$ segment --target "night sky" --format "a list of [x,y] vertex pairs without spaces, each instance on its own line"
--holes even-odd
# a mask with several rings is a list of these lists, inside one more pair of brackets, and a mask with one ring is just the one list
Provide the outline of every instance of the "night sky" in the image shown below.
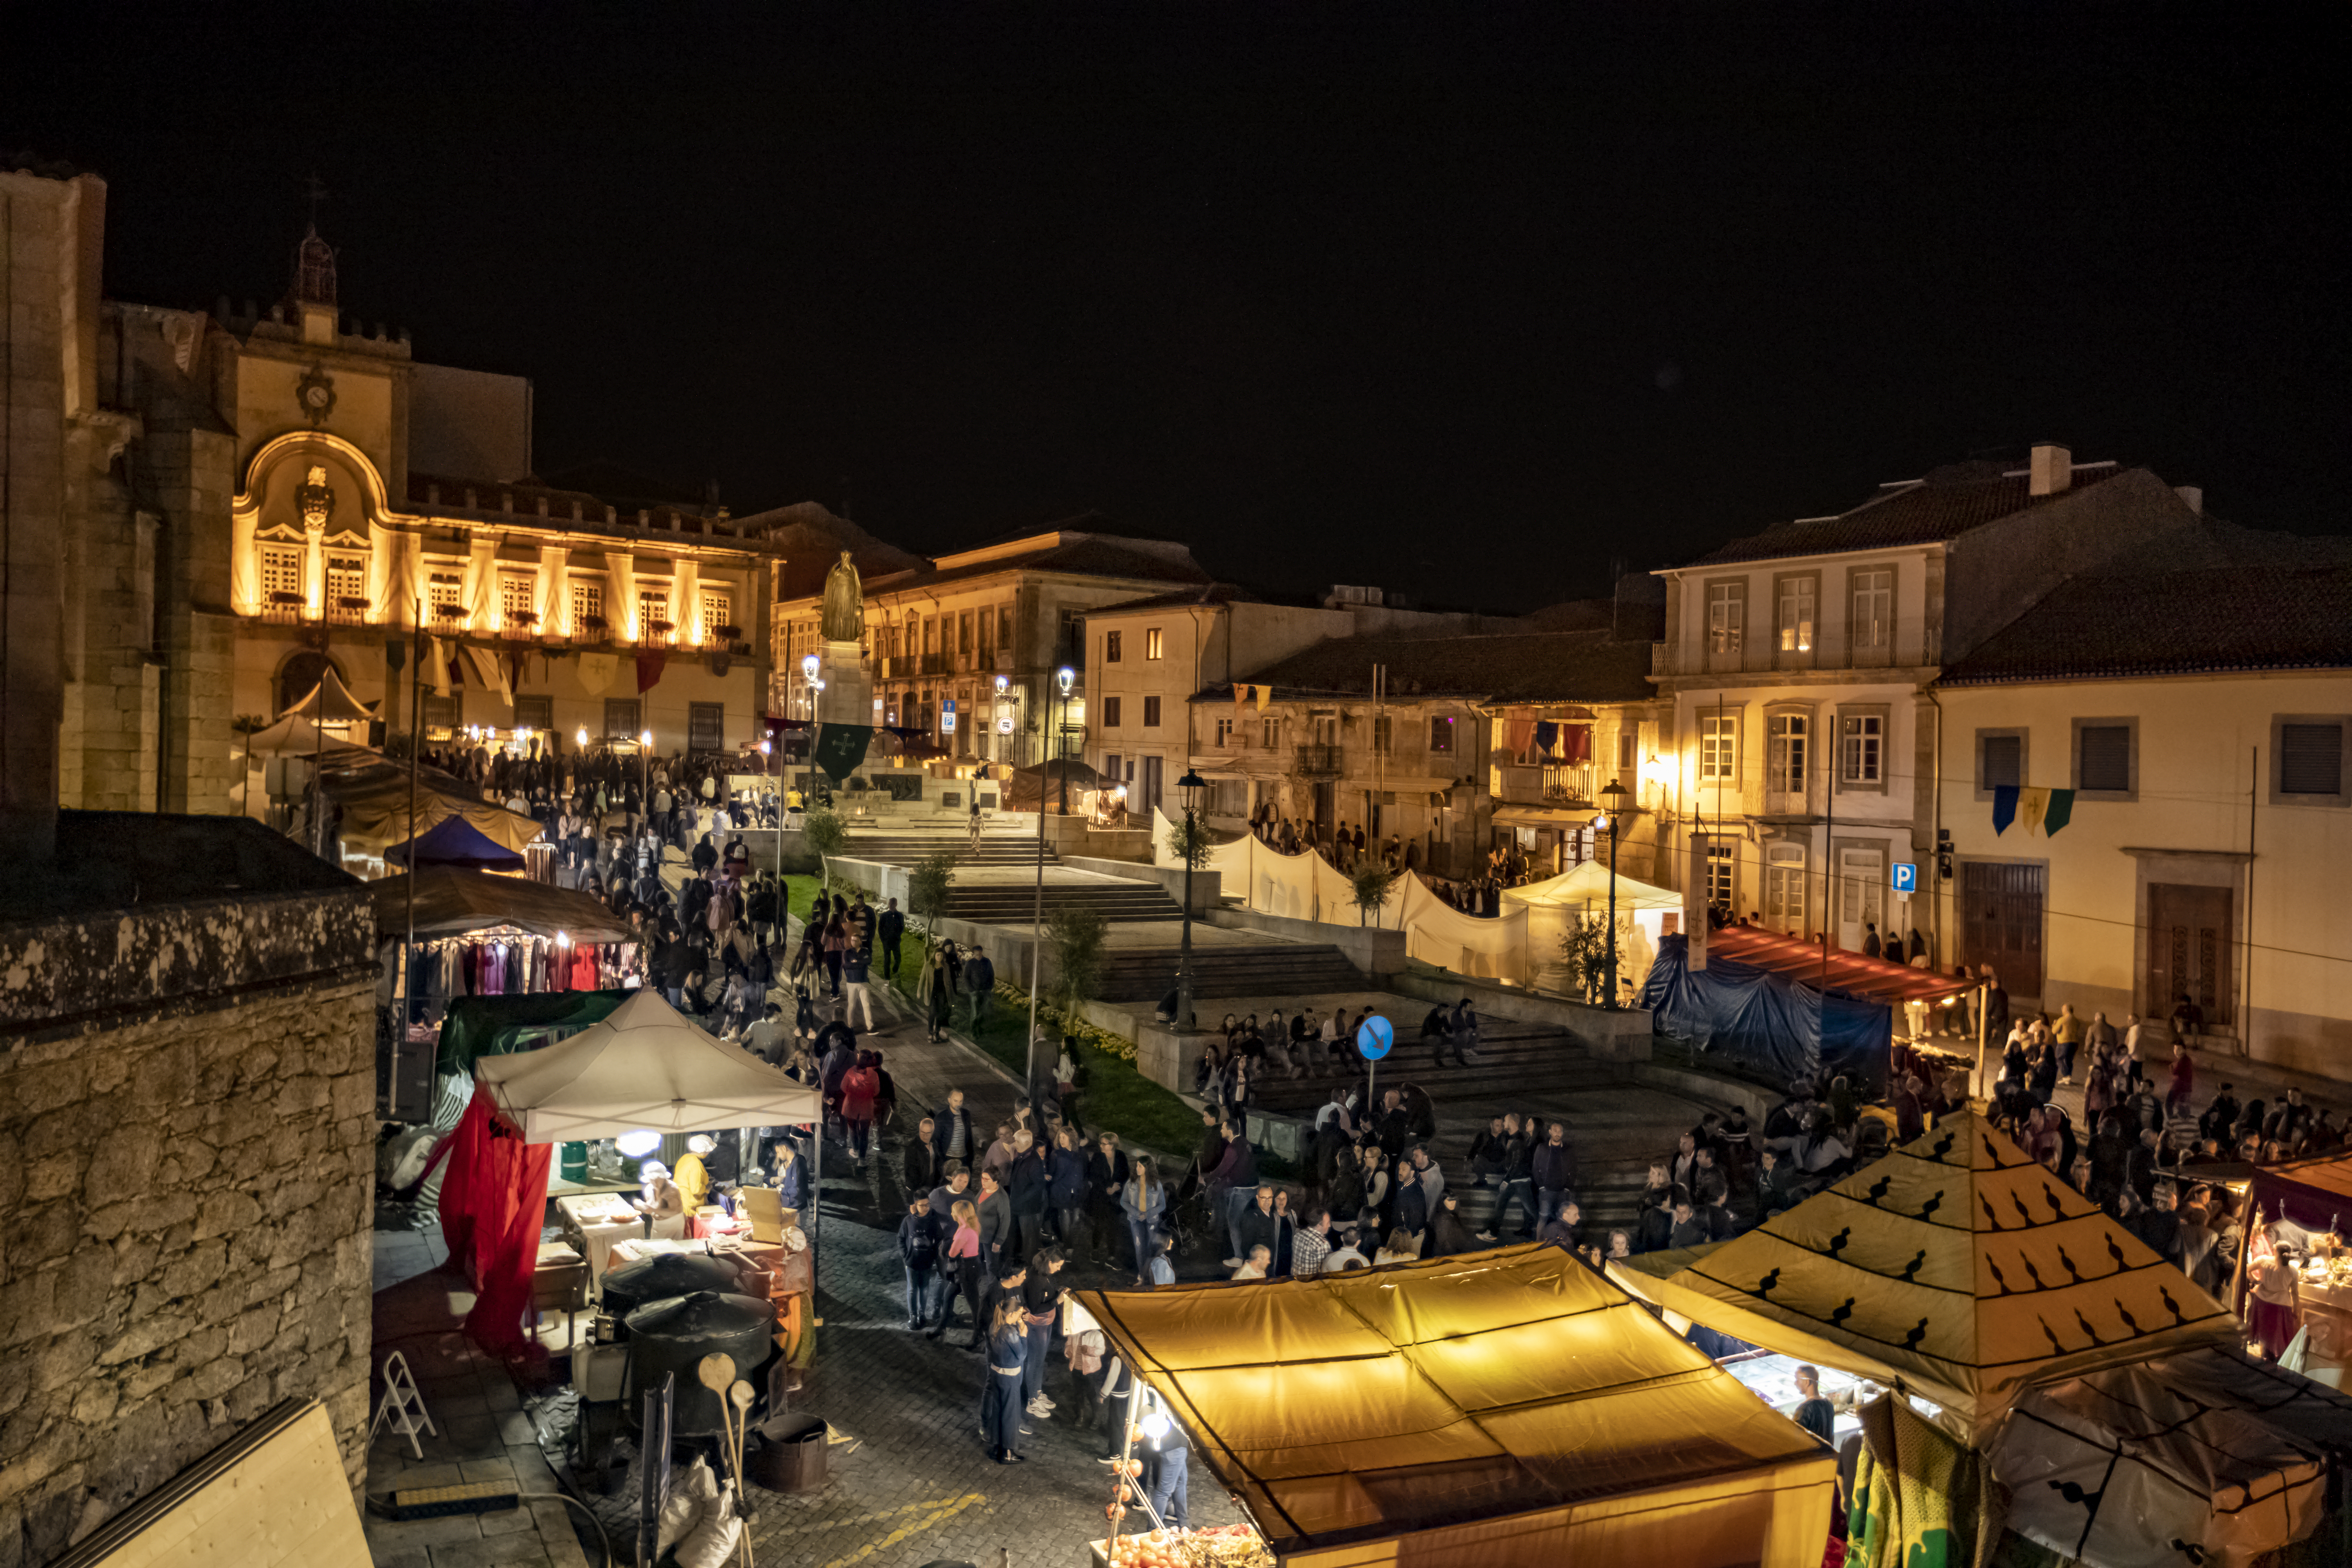
[[1843,509],[1883,481],[2046,438],[2205,487],[2211,511],[2256,527],[2347,531],[2346,13],[2136,7],[1585,8],[1094,7],[803,7],[779,26],[754,8],[402,8],[318,4],[276,16],[244,6],[58,6],[12,15],[0,52],[0,144],[100,173],[110,182],[109,292],[175,307],[280,296],[316,172],[347,312],[411,329],[419,358],[532,377],[541,471],[600,458],[692,488],[713,477],[738,512],[811,498],[927,552],[1086,509],[1192,542],[1213,572],[1276,591],[1371,582],[1440,604],[1510,610],[1603,590],[1611,559],[1662,566],[1776,521]]

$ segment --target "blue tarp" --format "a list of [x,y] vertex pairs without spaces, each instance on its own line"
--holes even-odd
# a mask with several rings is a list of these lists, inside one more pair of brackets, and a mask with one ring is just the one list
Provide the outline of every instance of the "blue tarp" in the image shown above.
[[452,816],[442,820],[420,837],[388,847],[383,857],[388,864],[406,865],[412,852],[422,866],[442,865],[496,871],[520,871],[527,867],[526,858],[491,839],[460,816]]
[[1825,1011],[1820,989],[1711,952],[1705,971],[1694,973],[1686,968],[1686,937],[1677,934],[1664,937],[1638,1005],[1651,1011],[1656,1027],[1783,1082],[1843,1074],[1865,1099],[1885,1093],[1892,1035],[1892,1009],[1886,1005],[1831,990]]

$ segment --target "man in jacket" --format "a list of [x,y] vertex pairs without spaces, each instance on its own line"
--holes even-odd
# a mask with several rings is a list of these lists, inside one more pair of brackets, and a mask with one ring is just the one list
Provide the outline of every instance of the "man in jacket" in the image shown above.
[[[1105,1261],[1116,1256],[1116,1244],[1111,1238],[1127,1230],[1119,1218],[1120,1193],[1129,1179],[1132,1168],[1115,1133],[1103,1132],[1087,1161],[1087,1209],[1097,1261]],[[1140,1274],[1149,1259],[1139,1258],[1134,1272]]]
[[907,1328],[919,1331],[928,1328],[938,1276],[939,1240],[926,1199],[919,1196],[911,1202],[908,1215],[901,1219],[897,1245],[906,1273]]
[[1567,1200],[1573,1179],[1573,1158],[1566,1144],[1564,1123],[1554,1121],[1549,1124],[1547,1142],[1531,1151],[1530,1177],[1536,1199],[1536,1226],[1538,1230],[1559,1212]]
[[990,1014],[994,981],[992,963],[983,950],[974,947],[963,965],[962,984],[971,998],[970,1029],[976,1032]]
[[903,1152],[904,1190],[910,1194],[923,1194],[938,1184],[943,1163],[934,1145],[935,1120],[927,1116],[919,1122],[916,1136],[907,1141]]
[[882,977],[887,980],[895,976],[898,970],[906,919],[895,897],[887,900],[885,909],[876,917],[875,933],[881,958]]
[[968,1164],[975,1163],[982,1151],[972,1117],[965,1108],[963,1092],[959,1089],[950,1089],[946,1105],[935,1112],[931,1121],[934,1151],[942,1163],[950,1159],[961,1161]]
[[875,1028],[874,1013],[869,986],[870,952],[865,946],[854,945],[844,955],[843,975],[845,998],[842,1020],[855,1028],[860,1025],[870,1034]]
[[1500,1233],[1509,1218],[1511,1207],[1516,1201],[1521,1211],[1521,1236],[1533,1236],[1538,1220],[1533,1195],[1533,1130],[1524,1125],[1517,1111],[1505,1115],[1502,1162],[1498,1173],[1499,1188],[1488,1237]]
[[1274,1207],[1274,1187],[1262,1183],[1254,1188],[1254,1201],[1242,1211],[1234,1226],[1234,1242],[1236,1254],[1246,1259],[1254,1247],[1265,1246],[1270,1260],[1278,1258],[1281,1225]]
[[1048,1167],[1043,1151],[1025,1130],[1014,1133],[1014,1156],[1011,1163],[1006,1193],[1015,1230],[1016,1257],[1024,1259],[1034,1254],[1041,1245],[1044,1218],[1048,1204],[1050,1183]]

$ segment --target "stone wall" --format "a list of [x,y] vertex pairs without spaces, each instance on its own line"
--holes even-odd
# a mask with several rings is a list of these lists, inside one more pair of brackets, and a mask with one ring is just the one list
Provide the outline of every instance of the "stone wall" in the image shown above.
[[363,1479],[369,1376],[373,1072],[372,984],[354,977],[249,992],[224,1005],[179,1011],[96,1032],[7,1041],[0,1057],[0,1350],[12,1372],[0,1379],[0,1568],[39,1563],[174,1473],[280,1397],[309,1394],[328,1407],[354,1487]]

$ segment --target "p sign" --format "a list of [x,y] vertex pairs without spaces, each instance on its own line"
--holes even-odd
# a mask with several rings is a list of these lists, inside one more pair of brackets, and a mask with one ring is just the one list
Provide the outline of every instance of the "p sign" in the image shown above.
[[1385,1017],[1375,1015],[1365,1019],[1356,1033],[1356,1043],[1360,1055],[1369,1061],[1377,1061],[1388,1055],[1393,1045],[1393,1027]]
[[1916,863],[1898,862],[1893,864],[1891,874],[1891,890],[1900,893],[1911,893],[1916,891]]

